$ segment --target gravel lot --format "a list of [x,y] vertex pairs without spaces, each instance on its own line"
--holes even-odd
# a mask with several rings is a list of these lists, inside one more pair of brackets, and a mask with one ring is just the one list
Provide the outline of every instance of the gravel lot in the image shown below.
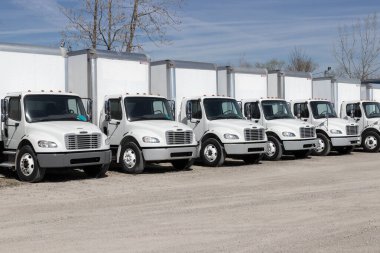
[[43,183],[35,184],[20,183],[12,178],[9,172],[0,169],[0,252],[216,252],[380,252],[380,181],[379,154],[356,153],[344,156],[314,157],[302,160],[287,159],[279,162],[263,162],[259,165],[246,166],[238,161],[228,161],[226,166],[221,168],[211,168],[195,166],[189,171],[171,172],[168,166],[149,168],[145,174],[133,176],[112,171],[103,179],[86,179],[82,172],[76,171],[69,173],[51,172]]

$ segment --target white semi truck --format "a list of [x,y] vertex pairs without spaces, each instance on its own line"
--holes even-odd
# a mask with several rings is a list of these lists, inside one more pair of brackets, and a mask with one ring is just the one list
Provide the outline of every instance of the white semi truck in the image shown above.
[[[231,96],[242,102],[242,107],[243,115],[253,122],[258,123],[264,126],[268,137],[269,147],[268,151],[264,157],[269,160],[277,160],[281,158],[283,154],[292,154],[298,157],[307,157],[316,146],[315,130],[312,125],[295,119],[286,101],[281,99],[267,98],[267,87],[268,78],[266,69],[235,68],[229,67],[218,67],[218,86],[219,94],[227,96]],[[292,83],[287,79],[285,87],[291,87]],[[303,77],[303,73],[298,75]],[[311,80],[309,80],[310,85],[311,87]],[[302,94],[302,92],[297,93]]]
[[260,125],[245,120],[235,99],[216,95],[217,91],[217,73],[215,64],[184,61],[165,60],[151,63],[151,69],[152,83],[151,87],[153,92],[157,92],[172,99],[176,102],[176,118],[178,122],[181,122],[191,127],[194,131],[196,140],[200,142],[200,150],[199,155],[202,162],[208,166],[221,166],[224,162],[226,157],[243,160],[247,163],[256,163],[261,159],[263,154],[267,151],[267,139],[264,128]]
[[317,137],[319,143],[317,148],[313,152],[314,155],[324,156],[329,154],[331,150],[335,150],[342,154],[350,153],[354,147],[361,144],[361,139],[358,124],[338,117],[331,102],[325,99],[309,99],[305,100],[295,100],[291,101],[291,107],[294,115],[299,119],[309,123],[316,127]]
[[108,137],[108,142],[111,146],[114,161],[121,164],[122,171],[129,173],[141,173],[144,169],[146,163],[171,162],[176,169],[185,169],[191,166],[197,154],[197,143],[191,128],[183,124],[174,121],[171,103],[165,97],[149,95],[150,85],[150,62],[147,56],[143,54],[134,54],[89,50],[83,50],[69,53],[68,64],[69,76],[69,89],[77,92],[94,100],[93,120]]
[[359,133],[361,133],[361,139],[362,137],[361,145],[366,152],[378,152],[380,149],[380,103],[376,101],[370,100],[348,100],[342,102],[341,106],[340,115],[341,118],[346,119],[359,125]]

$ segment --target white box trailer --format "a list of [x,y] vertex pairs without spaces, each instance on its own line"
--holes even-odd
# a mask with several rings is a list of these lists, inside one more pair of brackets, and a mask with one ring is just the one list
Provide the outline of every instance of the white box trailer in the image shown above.
[[[2,81],[1,82],[0,97],[5,97],[7,93],[12,91],[43,90],[47,91],[51,90],[58,91],[58,90],[65,91],[66,87],[66,50],[62,48],[53,48],[27,45],[13,44],[0,44],[0,73]],[[5,87],[9,87],[9,89],[5,89]]]
[[176,102],[175,112],[180,112],[182,98],[187,97],[217,94],[217,69],[215,64],[198,62],[167,60],[152,62],[151,65],[151,93],[158,94]]
[[147,55],[143,54],[129,53],[120,53],[101,50],[94,50],[88,49],[86,50],[74,51],[68,53],[68,91],[74,92],[85,98],[91,98],[93,101],[93,110],[92,114],[94,123],[98,123],[100,113],[103,107],[104,99],[106,95],[131,93],[149,93],[150,76],[149,63],[150,61]]
[[361,86],[361,99],[364,100],[373,100],[380,101],[380,79],[370,79],[372,80],[368,80],[362,81]]
[[272,97],[281,98],[286,100],[307,99],[311,98],[312,94],[312,77],[311,73],[307,72],[301,72],[279,71],[270,71],[268,74],[268,97]]
[[356,100],[360,100],[361,96],[361,87],[360,80],[354,79],[339,79],[331,77],[322,77],[318,78],[313,78],[313,98],[326,99],[334,104],[335,109],[338,115],[340,115],[340,111],[341,105],[343,101]]
[[235,67],[227,66],[218,67],[218,94],[221,95],[233,97],[238,100],[250,98],[258,98],[267,97],[268,78],[267,77],[268,72],[266,69],[244,68]]

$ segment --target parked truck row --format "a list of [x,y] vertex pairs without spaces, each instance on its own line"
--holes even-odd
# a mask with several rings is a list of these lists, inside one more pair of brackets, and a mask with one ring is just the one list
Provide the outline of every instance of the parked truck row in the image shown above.
[[121,53],[98,50],[84,50],[69,52],[65,50],[12,44],[0,44],[0,67],[4,82],[1,92],[1,113],[0,166],[13,169],[21,181],[40,182],[48,168],[81,168],[91,177],[103,177],[112,163],[120,164],[121,170],[128,173],[142,173],[147,163],[171,163],[176,170],[188,169],[196,160],[206,166],[222,166],[226,158],[240,159],[249,164],[258,163],[261,159],[278,160],[284,155],[294,155],[297,159],[312,155],[328,155],[333,149],[344,155],[361,145],[366,152],[377,152],[380,148],[379,122],[380,118],[380,104],[372,99],[377,95],[377,79],[363,84],[355,80],[339,80],[332,78],[312,78],[311,74],[279,71],[269,72],[265,69],[222,67],[209,63],[169,60],[152,62],[145,54]]

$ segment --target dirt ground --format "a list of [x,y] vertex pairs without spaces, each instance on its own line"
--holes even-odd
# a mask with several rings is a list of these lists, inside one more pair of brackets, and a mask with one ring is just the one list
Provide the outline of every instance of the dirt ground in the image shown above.
[[245,166],[240,161],[228,161],[225,167],[215,168],[193,166],[192,170],[172,172],[169,167],[151,167],[142,175],[126,175],[113,170],[103,179],[86,179],[83,172],[50,172],[44,183],[34,184],[20,183],[12,178],[9,172],[0,169],[0,252],[380,252],[380,171],[379,154],[355,153],[345,156],[314,157],[302,160],[287,159],[279,162],[264,162],[258,165]]

